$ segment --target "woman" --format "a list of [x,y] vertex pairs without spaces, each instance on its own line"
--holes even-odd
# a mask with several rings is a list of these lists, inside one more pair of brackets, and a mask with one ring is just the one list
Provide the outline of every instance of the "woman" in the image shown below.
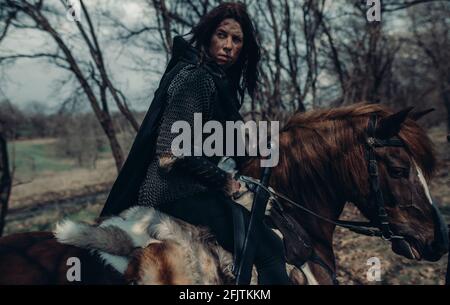
[[[245,91],[253,98],[257,81],[257,67],[260,57],[260,51],[256,40],[254,28],[244,5],[239,3],[223,3],[208,13],[193,29],[189,43],[180,37],[175,37],[172,56],[150,108],[133,145],[127,160],[116,181],[101,216],[117,214],[132,204],[152,206],[168,214],[193,224],[208,227],[226,250],[233,252],[233,210],[239,209],[247,224],[250,216],[247,210],[230,199],[228,195],[236,189],[238,184],[228,175],[216,167],[220,157],[186,157],[169,171],[164,164],[173,157],[171,146],[173,140],[177,135],[171,132],[172,124],[177,121],[186,121],[193,127],[194,113],[202,113],[203,122],[213,119],[220,122],[242,120],[238,111],[242,103]],[[259,229],[261,238],[256,251],[255,264],[258,271],[258,284],[289,284],[289,279],[286,273],[282,241],[269,229],[262,224]]]

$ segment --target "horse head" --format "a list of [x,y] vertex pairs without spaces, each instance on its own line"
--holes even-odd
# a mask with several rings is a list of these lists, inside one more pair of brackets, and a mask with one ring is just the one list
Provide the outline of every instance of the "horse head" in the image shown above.
[[[393,251],[410,259],[437,261],[448,251],[448,230],[439,210],[431,197],[427,182],[431,179],[436,163],[430,139],[414,120],[418,118],[417,114],[410,114],[411,107],[395,113],[380,112],[373,128],[374,133],[372,138],[365,132],[358,134],[359,139],[367,142],[368,138],[379,140],[380,144],[373,148],[374,157],[378,166],[378,183],[386,214],[386,218],[389,228],[397,238],[388,238],[391,242]],[[365,168],[358,174],[360,178],[359,188],[354,190],[351,200],[370,221],[379,224],[380,220],[378,206],[370,185],[371,181],[369,169]],[[401,140],[399,145],[388,145],[391,139]]]
[[[377,104],[355,104],[350,106],[327,110],[319,110],[293,115],[281,131],[279,141],[280,162],[273,170],[270,184],[276,190],[301,205],[302,209],[284,200],[279,200],[284,214],[289,216],[290,223],[305,231],[309,238],[322,267],[334,273],[335,267],[332,239],[335,227],[346,203],[351,201],[369,221],[370,225],[384,238],[391,241],[393,252],[411,259],[439,260],[448,250],[448,230],[437,207],[431,197],[427,184],[431,178],[436,166],[436,161],[431,141],[415,120],[428,112],[411,114],[411,108],[394,113],[384,106]],[[285,240],[288,260],[294,261],[296,254],[302,251],[290,251],[298,240]],[[244,174],[258,173],[256,161],[244,166]],[[280,225],[280,213],[276,213]],[[289,228],[285,228],[285,232],[293,231]]]

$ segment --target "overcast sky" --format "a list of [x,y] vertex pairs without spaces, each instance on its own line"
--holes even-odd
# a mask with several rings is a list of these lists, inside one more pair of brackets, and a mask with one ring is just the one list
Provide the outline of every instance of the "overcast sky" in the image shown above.
[[[47,105],[51,110],[55,110],[61,105],[61,101],[70,93],[73,87],[61,87],[60,81],[67,76],[68,72],[48,63],[43,59],[21,59],[12,64],[2,65],[1,69],[2,76],[0,84],[0,99],[7,98],[21,108],[25,108],[28,103],[35,101]],[[128,68],[134,63],[130,60],[132,56],[141,56],[157,63],[154,68],[163,70],[164,66],[160,61],[165,59],[147,55],[142,50],[115,43],[103,41],[109,32],[106,28],[101,28],[100,42],[103,47],[108,67],[118,87],[125,93],[131,106],[135,109],[147,109],[158,81],[156,73],[145,73]],[[0,54],[4,54],[12,51],[24,54],[55,49],[55,44],[48,34],[30,30],[11,31],[5,40],[0,45]],[[154,15],[144,11],[138,0],[119,1],[109,0],[90,0],[86,2],[91,13],[98,9],[107,9],[117,16],[126,24],[130,25],[144,21],[154,20]],[[67,35],[78,32],[74,23],[64,18],[57,31]],[[66,13],[61,9],[61,14]],[[87,48],[83,44],[81,48]],[[99,21],[94,20],[94,24]]]
[[[105,19],[97,17],[95,13],[101,10],[106,10],[130,27],[143,24],[147,25],[155,23],[155,15],[146,4],[144,0],[129,0],[125,1],[109,0],[90,0],[85,2],[93,19],[104,54],[108,68],[116,86],[124,92],[132,109],[143,110],[147,109],[165,66],[165,54],[152,54],[147,50],[143,50],[129,45],[125,45],[111,40],[116,32],[103,24]],[[6,97],[21,108],[26,108],[31,101],[45,104],[52,112],[60,107],[61,103],[73,90],[73,85],[62,87],[60,81],[66,78],[70,73],[48,63],[43,59],[21,59],[10,65],[0,67],[0,100]],[[20,29],[9,33],[7,37],[0,45],[0,56],[9,53],[16,53],[29,54],[37,52],[50,52],[56,48],[53,39],[45,32]],[[75,49],[74,54],[81,57],[89,58],[86,45],[82,43],[77,44],[76,39],[70,38],[71,33],[79,38],[79,33],[75,23],[65,18],[66,12],[64,7],[56,0],[48,0],[44,2],[54,5],[60,9],[59,20],[55,20],[54,25],[68,44]],[[389,31],[400,32],[408,30],[404,23],[404,18],[391,18],[391,26],[384,27]],[[147,67],[152,67],[157,71],[152,73],[139,71],[129,68],[135,65],[134,58],[141,58]],[[341,11],[330,8],[326,11],[332,15]],[[81,15],[81,22],[86,22]],[[88,103],[84,103],[88,109]],[[114,104],[110,103],[113,109]],[[382,18],[383,22],[387,22]]]

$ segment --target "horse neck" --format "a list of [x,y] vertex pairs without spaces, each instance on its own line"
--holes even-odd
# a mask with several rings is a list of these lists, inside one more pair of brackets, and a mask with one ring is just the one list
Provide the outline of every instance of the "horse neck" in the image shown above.
[[[291,150],[295,149],[289,144],[283,143],[283,132],[280,136],[280,156],[285,156],[284,160],[280,157],[280,163],[272,169],[270,185],[278,192],[283,194],[317,214],[332,220],[338,219],[342,212],[349,196],[348,185],[349,179],[341,177],[343,174],[338,172],[337,168],[341,168],[346,169],[345,164],[338,165],[335,159],[329,157],[326,153],[322,159],[316,155],[311,157],[312,160],[306,158],[307,154],[303,156],[304,159],[294,161],[286,159],[293,155],[281,150]],[[335,269],[335,259],[333,249],[333,237],[335,229],[335,225],[319,219],[296,208],[282,203],[284,206],[285,213],[289,213],[297,224],[305,230],[311,239],[312,245],[317,255],[324,260],[329,267],[334,271]],[[242,170],[243,174],[259,178],[261,170],[259,159],[252,159]],[[314,163],[322,168],[329,168],[329,170],[314,178],[315,171],[305,165]],[[302,143],[299,139],[298,143]]]
[[[272,172],[270,185],[277,191],[285,195],[294,201],[304,206],[313,212],[329,219],[338,219],[343,210],[346,200],[339,197],[340,191],[338,186],[329,190],[326,194],[322,194],[316,198],[313,191],[307,187],[302,187],[301,182],[296,189],[290,189],[281,183],[279,178],[283,175],[280,168],[274,167]],[[306,232],[310,238],[315,252],[327,265],[335,273],[335,258],[333,248],[333,237],[335,229],[335,225],[328,223],[302,211],[297,208],[282,203],[285,213],[289,214],[297,225],[302,227]],[[258,160],[252,160],[242,171],[243,174],[258,178],[261,171]],[[327,278],[327,274],[321,278]]]
[[[320,257],[333,272],[335,272],[335,257],[333,247],[333,238],[336,226],[333,224],[320,219],[315,216],[302,212],[297,208],[292,208],[290,215],[292,215],[295,222],[304,229],[310,238],[312,247],[316,255]],[[302,204],[314,213],[332,220],[337,220],[341,214],[346,202],[338,198],[330,196],[328,200],[324,201],[312,201]],[[309,192],[306,188],[303,192]],[[294,201],[298,202],[295,198]]]

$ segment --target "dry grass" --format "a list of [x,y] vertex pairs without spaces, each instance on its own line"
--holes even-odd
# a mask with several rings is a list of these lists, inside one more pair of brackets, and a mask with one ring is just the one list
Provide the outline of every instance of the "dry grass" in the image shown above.
[[56,198],[66,198],[83,192],[88,188],[99,186],[99,191],[112,184],[117,176],[117,171],[113,159],[102,159],[97,162],[96,169],[78,168],[69,171],[57,172],[45,172],[39,175],[40,176],[29,183],[16,186],[12,190],[10,201],[10,209],[31,205],[36,202],[40,202]]

